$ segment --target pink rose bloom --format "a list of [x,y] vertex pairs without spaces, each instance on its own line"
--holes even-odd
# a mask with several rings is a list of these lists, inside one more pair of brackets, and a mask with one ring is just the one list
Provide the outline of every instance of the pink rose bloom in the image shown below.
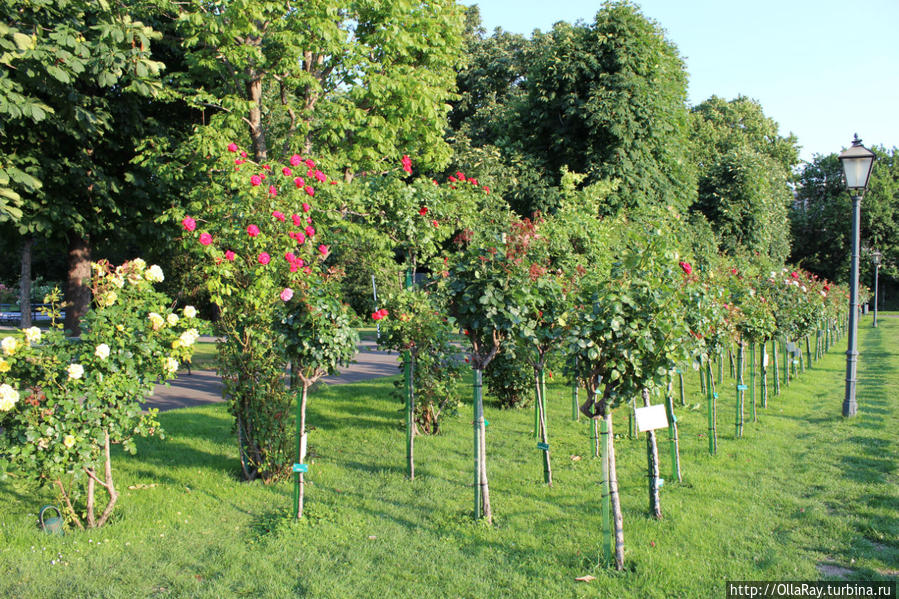
[[267,252],[263,252],[258,255],[257,259],[258,263],[262,265],[266,265],[269,264],[270,260],[270,256]]
[[282,212],[278,211],[274,211],[272,214],[273,217],[282,222],[284,222],[286,218],[284,214]]
[[254,237],[258,236],[260,232],[260,229],[254,224],[252,224],[247,227],[246,231],[249,236]]
[[299,244],[303,244],[306,240],[306,236],[302,233],[297,232],[294,237],[295,241]]
[[422,217],[423,216],[427,215],[428,211],[428,209],[426,206],[422,206],[419,211],[419,213]]
[[285,260],[289,262],[295,262],[297,258],[296,259],[296,255],[291,252],[286,252],[284,256]]
[[246,158],[247,157],[247,153],[245,151],[241,151],[240,154],[242,158]]
[[295,179],[294,177],[294,182],[297,188],[302,188],[305,184],[305,180],[301,177],[296,177]]
[[411,173],[412,171],[411,164],[411,160],[409,156],[407,155],[403,155],[402,160],[402,164],[403,170],[407,172],[407,173]]
[[302,218],[300,215],[296,214],[292,214],[291,218],[293,222],[294,225],[298,227],[302,226]]
[[246,161],[240,158],[238,158],[234,160],[235,165],[241,165]]
[[315,229],[310,225],[305,227],[305,232],[308,237],[313,237],[315,234]]
[[329,251],[329,247],[326,245],[322,244],[318,246],[318,250],[323,256],[327,256],[327,255]]
[[235,253],[231,250],[227,250],[225,253],[225,259],[229,261],[234,261],[235,257],[236,257]]
[[312,224],[312,218],[309,216],[307,216],[306,219],[306,223],[308,224]]
[[313,197],[315,192],[313,187],[307,185],[304,189],[307,194]]
[[256,186],[260,185],[262,181],[261,177],[258,175],[252,175],[250,178],[251,185],[255,187]]
[[311,268],[307,266],[307,267],[304,268],[304,273],[307,274],[311,274]]
[[437,220],[431,220],[432,224],[435,228],[440,226]]
[[238,151],[238,147],[235,143],[231,142],[227,147],[228,151],[231,152],[236,152]]
[[289,161],[292,167],[293,166],[298,166],[302,163],[302,159],[299,155],[295,154],[293,155],[292,155]]
[[459,181],[463,181],[466,179],[465,175],[461,171],[457,171],[456,176],[456,177]]
[[265,170],[271,170],[271,166],[267,164],[263,164],[262,167]]
[[799,279],[799,275],[798,272],[794,271],[791,273],[791,277],[794,279]]
[[689,263],[681,261],[679,264],[685,274],[690,275],[692,272],[692,267]]
[[292,274],[293,273],[297,272],[300,267],[296,262],[291,262],[290,265],[289,270]]
[[182,221],[182,226],[184,230],[191,232],[195,230],[196,226],[196,222],[191,216],[186,216]]
[[202,233],[199,238],[199,241],[201,245],[207,246],[211,244],[213,240],[212,236],[208,233]]
[[291,288],[284,288],[280,294],[280,299],[285,302],[289,301],[293,297],[294,293]]
[[304,202],[302,205],[302,208],[304,212],[308,213],[311,209],[311,205],[308,205],[310,204]]
[[307,159],[303,162],[305,162],[306,166],[310,168],[311,169],[315,167],[315,162],[311,159]]
[[458,180],[453,176],[449,176],[448,179],[451,182],[455,182]]
[[273,196],[273,197],[278,195],[277,189],[272,185],[270,185],[268,190],[270,195]]
[[314,177],[320,182],[325,182],[327,178],[325,174],[321,171],[317,169],[314,173]]
[[287,167],[283,167],[282,170],[282,174],[286,176],[290,176],[292,173],[291,169]]

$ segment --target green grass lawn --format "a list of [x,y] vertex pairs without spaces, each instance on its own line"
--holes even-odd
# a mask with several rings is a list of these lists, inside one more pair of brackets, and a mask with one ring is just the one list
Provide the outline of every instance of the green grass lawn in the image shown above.
[[[895,579],[899,573],[899,319],[883,318],[877,330],[862,319],[858,418],[841,418],[846,339],[760,411],[758,423],[747,422],[744,439],[733,439],[734,395],[730,381],[720,390],[718,456],[708,456],[705,410],[679,409],[684,483],[666,482],[662,490],[663,522],[647,519],[645,440],[616,439],[624,517],[627,570],[621,573],[596,565],[601,529],[598,461],[591,458],[588,422],[570,419],[570,390],[563,384],[551,385],[549,424],[555,488],[544,487],[531,410],[503,411],[488,406],[488,467],[496,526],[472,522],[472,444],[470,404],[446,422],[441,436],[416,439],[417,480],[404,479],[404,439],[401,406],[390,398],[391,380],[320,389],[311,397],[309,413],[311,458],[306,517],[300,524],[288,520],[292,484],[240,483],[236,445],[225,405],[172,411],[160,416],[168,438],[141,441],[135,458],[118,454],[115,465],[121,498],[112,522],[103,529],[48,538],[35,528],[37,508],[53,499],[51,494],[0,483],[0,594],[4,597],[447,597],[724,597],[724,580],[795,580],[827,578],[823,566],[840,567],[846,579]],[[662,474],[670,476],[666,431],[660,431]],[[618,434],[627,430],[627,414],[622,409],[614,415]],[[695,387],[688,388],[688,404],[703,404]],[[587,573],[597,577],[591,584],[573,580]]]

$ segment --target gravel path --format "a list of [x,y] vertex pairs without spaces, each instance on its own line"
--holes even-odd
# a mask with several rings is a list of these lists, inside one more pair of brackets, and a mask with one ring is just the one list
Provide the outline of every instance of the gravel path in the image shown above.
[[[157,408],[161,411],[208,404],[223,401],[221,380],[214,370],[195,370],[190,374],[182,373],[167,385],[157,385],[152,396],[146,402],[145,406]],[[339,375],[322,378],[322,382],[329,384],[342,384],[359,382],[385,376],[398,374],[398,355],[394,352],[378,351],[374,342],[362,341],[354,362],[349,367],[341,368]]]

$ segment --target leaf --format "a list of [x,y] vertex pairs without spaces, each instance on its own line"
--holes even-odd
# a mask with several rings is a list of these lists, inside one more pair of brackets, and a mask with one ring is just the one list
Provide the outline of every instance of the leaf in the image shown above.
[[587,583],[591,582],[596,579],[596,577],[591,575],[584,575],[586,576],[576,577],[575,580],[581,582],[587,582]]

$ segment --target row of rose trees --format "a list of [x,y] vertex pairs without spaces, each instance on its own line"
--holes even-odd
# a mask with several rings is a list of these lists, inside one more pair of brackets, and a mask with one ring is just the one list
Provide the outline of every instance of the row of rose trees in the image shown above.
[[[601,220],[589,198],[570,197],[552,218],[516,219],[487,188],[459,171],[444,183],[412,176],[408,157],[394,170],[345,184],[329,179],[311,160],[295,156],[284,166],[253,163],[232,144],[232,163],[218,163],[227,201],[219,201],[182,220],[186,247],[198,257],[212,301],[221,307],[219,358],[229,404],[235,419],[244,476],[272,480],[295,475],[294,516],[302,517],[307,430],[305,413],[310,385],[352,358],[357,340],[338,284],[342,274],[330,259],[343,236],[375,234],[401,257],[406,283],[387,290],[371,317],[382,326],[381,346],[402,351],[404,376],[398,390],[406,405],[406,459],[409,479],[414,478],[414,437],[439,431],[440,415],[457,407],[461,365],[453,334],[462,331],[471,345],[468,360],[473,371],[474,516],[493,520],[487,472],[487,434],[482,388],[483,372],[502,351],[520,356],[532,374],[537,442],[546,484],[553,485],[544,375],[549,358],[562,359],[587,392],[580,412],[593,418],[595,445],[603,466],[604,554],[620,568],[624,562],[623,524],[618,493],[612,415],[619,407],[631,414],[662,396],[669,426],[672,467],[680,480],[676,419],[671,395],[673,376],[690,366],[699,371],[708,400],[710,451],[717,448],[718,395],[726,357],[735,353],[736,435],[743,429],[745,344],[760,351],[763,407],[767,397],[767,342],[779,338],[794,343],[810,334],[835,330],[841,303],[830,286],[798,271],[788,272],[759,257],[725,257],[707,249],[715,245],[690,233],[689,225],[670,211],[647,211],[635,217]],[[646,432],[650,513],[661,519],[660,464],[655,430]],[[425,284],[410,285],[416,274],[425,274]],[[292,424],[288,415],[296,398],[297,416]]]

